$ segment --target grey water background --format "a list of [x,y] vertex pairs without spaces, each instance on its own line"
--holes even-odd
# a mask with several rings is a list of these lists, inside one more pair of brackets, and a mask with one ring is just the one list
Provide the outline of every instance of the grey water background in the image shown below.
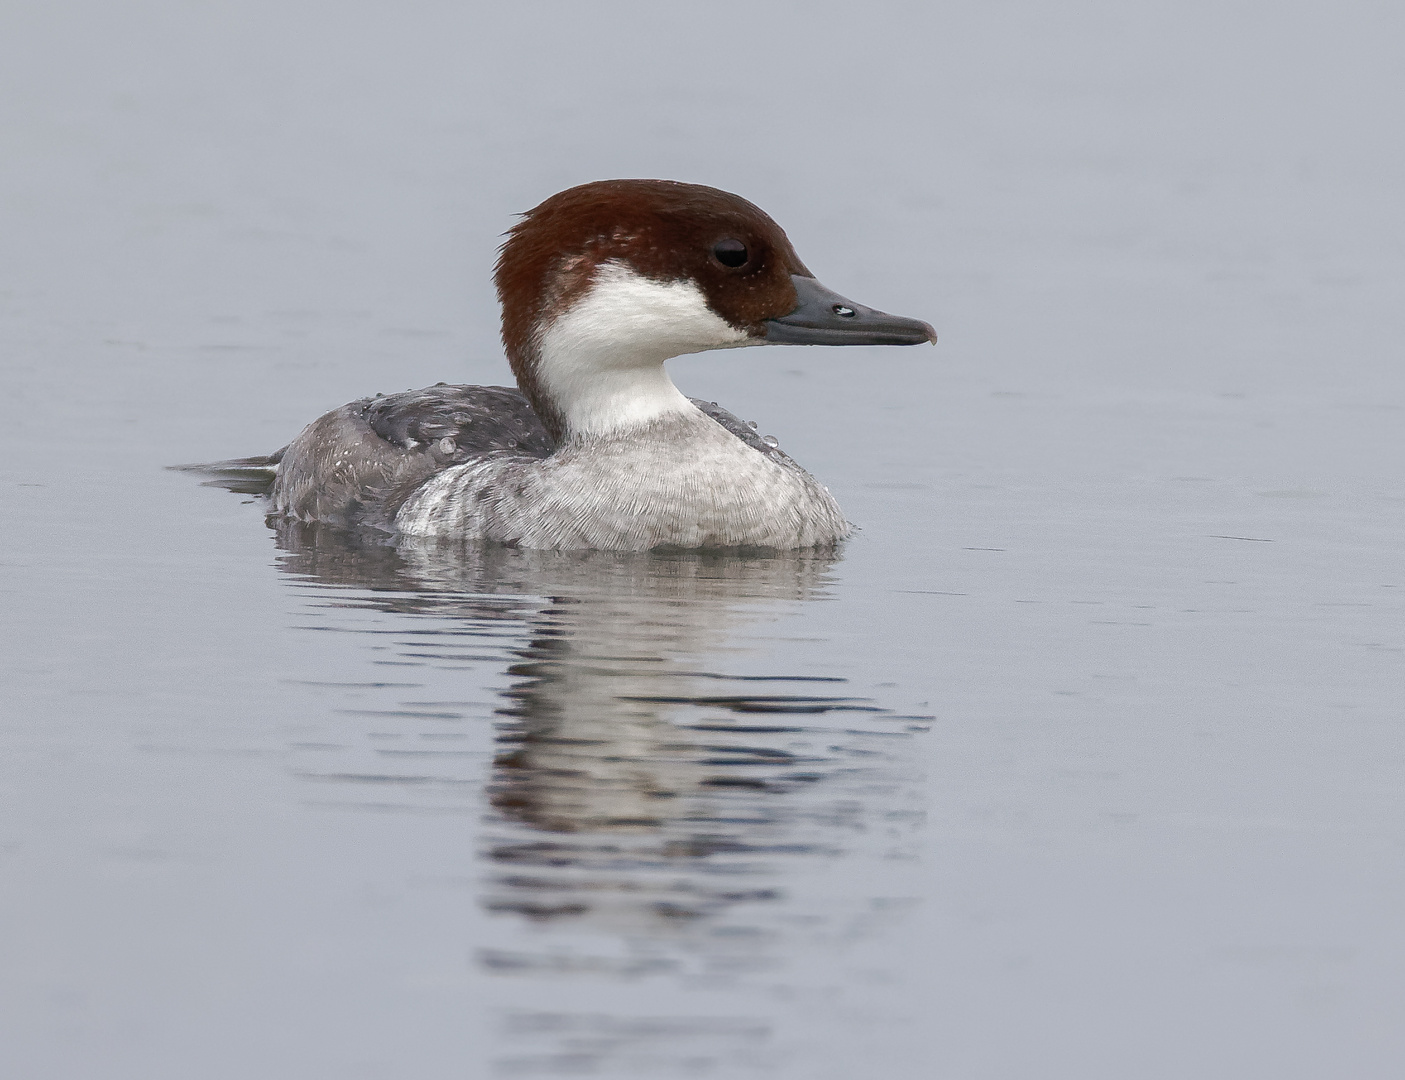
[[[0,306],[3,725],[0,729],[0,1073],[29,1078],[771,1075],[785,1077],[1387,1077],[1405,1068],[1405,898],[1403,448],[1405,16],[1389,3],[703,5],[160,3],[6,5],[0,15]],[[439,381],[504,383],[489,265],[510,216],[566,185],[609,176],[668,176],[737,190],[775,215],[821,280],[858,300],[935,322],[938,349],[757,349],[674,360],[681,388],[754,419],[832,488],[861,531],[836,560],[571,557],[381,549],[264,525],[259,505],[163,466],[273,450],[321,411],[359,396]]]

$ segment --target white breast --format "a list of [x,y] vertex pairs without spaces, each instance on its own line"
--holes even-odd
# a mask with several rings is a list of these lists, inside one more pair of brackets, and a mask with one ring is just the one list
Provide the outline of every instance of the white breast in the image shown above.
[[779,452],[759,453],[683,400],[687,411],[666,415],[625,436],[589,439],[566,447],[544,461],[500,454],[449,469],[433,477],[402,506],[395,523],[405,534],[493,541],[540,549],[647,550],[659,546],[804,548],[835,543],[851,531],[834,499],[810,475]]

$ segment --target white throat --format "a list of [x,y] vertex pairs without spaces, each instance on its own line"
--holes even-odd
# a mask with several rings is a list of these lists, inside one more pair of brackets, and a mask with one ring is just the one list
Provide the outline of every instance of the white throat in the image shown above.
[[672,382],[663,366],[668,358],[689,353],[748,345],[752,339],[713,312],[697,284],[687,280],[662,282],[642,276],[623,263],[612,260],[598,267],[585,294],[537,334],[539,385],[561,414],[568,439],[607,435],[640,427],[665,416],[694,409]]

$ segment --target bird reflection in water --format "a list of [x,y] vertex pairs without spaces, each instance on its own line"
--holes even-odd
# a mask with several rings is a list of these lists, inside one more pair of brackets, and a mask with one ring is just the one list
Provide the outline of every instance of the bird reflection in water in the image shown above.
[[[734,657],[763,650],[768,626],[827,595],[833,556],[821,553],[557,553],[377,540],[310,526],[284,525],[278,533],[282,569],[312,586],[337,590],[336,605],[433,618],[431,630],[398,631],[400,656],[431,662],[494,661],[511,679],[496,709],[480,902],[488,909],[542,930],[531,949],[484,947],[478,961],[492,974],[556,978],[580,974],[629,979],[665,974],[699,986],[782,968],[797,925],[816,926],[831,918],[823,896],[799,904],[785,887],[808,869],[863,848],[870,859],[901,855],[918,817],[903,769],[904,743],[931,718],[900,714],[844,692],[845,679],[821,671],[732,675],[715,669]],[[513,1039],[540,1050],[501,1062],[509,1072],[588,1071],[606,1066],[642,1068],[651,1052],[660,1067],[717,1064],[761,1048],[770,1032],[755,1018],[639,1018],[527,1010],[508,1017]],[[362,776],[366,780],[420,780],[416,798],[437,784],[449,800],[484,798],[436,761],[435,776]],[[384,712],[411,719],[436,702],[410,701]]]

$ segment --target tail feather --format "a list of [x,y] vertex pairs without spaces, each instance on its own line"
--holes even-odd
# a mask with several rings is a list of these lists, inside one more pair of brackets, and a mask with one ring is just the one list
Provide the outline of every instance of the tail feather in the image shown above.
[[285,447],[270,455],[240,458],[210,463],[200,463],[169,466],[173,470],[207,475],[208,479],[202,482],[203,486],[219,487],[240,494],[267,495],[271,490]]

